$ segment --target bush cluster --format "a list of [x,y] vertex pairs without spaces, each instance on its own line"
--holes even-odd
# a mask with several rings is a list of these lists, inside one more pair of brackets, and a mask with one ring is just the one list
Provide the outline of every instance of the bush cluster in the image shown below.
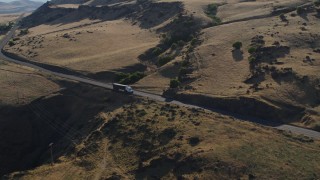
[[217,14],[218,6],[219,5],[212,3],[214,4],[209,4],[207,7],[207,12],[212,14],[215,15]]
[[25,35],[29,33],[29,30],[27,29],[24,29],[20,30],[19,36],[20,35]]
[[144,77],[145,77],[145,74],[142,72],[137,72],[139,71],[132,73],[125,73],[119,72],[121,73],[116,73],[116,75],[115,80],[120,83],[123,84],[132,84],[138,81]]
[[161,66],[162,66],[168,63],[169,62],[174,59],[174,57],[170,55],[166,55],[158,57],[158,65]]
[[255,47],[251,47],[248,49],[248,53],[252,54],[256,52],[256,48]]
[[208,17],[210,17],[213,21],[213,25],[216,25],[221,24],[222,20],[221,22],[221,19],[216,16],[218,9],[218,5],[213,3],[214,4],[209,4],[207,7],[206,13]]
[[153,47],[152,53],[155,57],[156,56],[160,55],[163,51],[160,47],[155,47],[154,49]]
[[236,42],[233,44],[233,48],[236,49],[241,49],[242,47],[242,42],[238,42],[240,41]]
[[12,40],[14,39],[11,39],[8,44],[10,46],[14,46],[15,44],[16,43]]
[[0,24],[0,33],[5,33],[11,29],[13,27],[14,23],[12,22],[10,22],[6,24]]

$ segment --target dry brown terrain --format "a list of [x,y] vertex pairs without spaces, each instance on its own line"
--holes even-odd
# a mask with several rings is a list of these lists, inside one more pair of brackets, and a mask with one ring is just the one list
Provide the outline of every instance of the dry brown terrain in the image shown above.
[[[6,177],[10,179],[99,179],[148,179],[152,178],[171,179],[181,178],[186,179],[246,179],[250,178],[265,179],[278,179],[313,178],[317,179],[320,175],[319,158],[319,141],[314,141],[302,136],[298,136],[242,121],[226,116],[197,109],[186,108],[163,103],[159,103],[145,99],[134,98],[88,86],[68,84],[67,89],[61,91],[57,94],[48,96],[30,104],[33,113],[39,114],[34,120],[30,114],[29,119],[25,119],[26,127],[33,126],[41,136],[36,138],[33,143],[38,146],[29,157],[38,157],[29,160],[29,167],[35,167],[35,169],[13,173]],[[54,141],[53,155],[55,164],[50,166],[50,152],[46,144]],[[24,137],[28,137],[31,131],[28,127],[24,129]],[[24,159],[16,166],[23,170],[22,162],[29,159]],[[26,148],[31,147],[24,145],[21,151],[29,152]],[[27,139],[22,138],[22,143],[28,143]],[[62,109],[55,106],[66,107]],[[15,116],[9,113],[9,117]],[[11,147],[15,151],[15,146]],[[75,113],[80,111],[84,113]]]
[[[62,66],[90,73],[95,73],[103,71],[115,71],[119,69],[135,65],[140,62],[135,58],[157,42],[158,38],[150,33],[148,31],[133,27],[126,21],[120,20],[109,22],[102,22],[89,26],[68,30],[63,30],[89,22],[87,19],[86,20],[72,24],[73,25],[68,24],[65,26],[57,25],[57,29],[51,26],[44,25],[34,28],[28,29],[31,31],[30,35],[35,39],[28,38],[21,40],[22,47],[14,47],[23,55],[29,58],[40,62]],[[52,32],[53,30],[60,32]]]
[[0,23],[6,23],[12,21],[13,21],[18,18],[20,14],[0,14]]
[[27,104],[39,97],[48,95],[55,91],[59,90],[59,85],[49,80],[43,75],[31,69],[13,64],[8,63],[0,59],[0,82],[1,86],[0,97],[0,102],[1,106],[4,105],[21,106],[19,105]]
[[[0,24],[5,24],[11,22],[9,21],[13,21],[19,17],[19,14],[0,14]],[[0,32],[0,40],[3,38],[4,34],[1,34]]]
[[[103,81],[113,81],[111,74],[115,72],[127,72],[144,71],[147,76],[135,83],[133,87],[161,94],[168,88],[170,80],[174,78],[181,78],[182,86],[178,93],[189,94],[198,94],[212,98],[253,98],[257,101],[265,104],[274,109],[286,111],[292,107],[298,109],[294,115],[277,117],[273,117],[273,121],[281,121],[319,130],[320,125],[319,64],[319,36],[317,32],[319,28],[319,16],[317,10],[312,1],[304,0],[269,1],[263,0],[245,2],[236,0],[223,1],[191,0],[182,0],[180,4],[173,1],[158,1],[152,5],[136,5],[134,1],[115,2],[111,1],[106,4],[100,1],[72,2],[66,4],[56,1],[57,5],[48,5],[38,12],[39,17],[43,13],[47,13],[45,17],[32,21],[32,16],[27,19],[24,26],[29,28],[30,33],[19,38],[12,47],[7,46],[6,50],[22,56],[34,61],[70,68],[84,73]],[[206,6],[213,3],[219,5],[216,15],[222,22],[214,27],[211,23],[212,19],[206,15]],[[182,47],[174,49],[164,45],[165,38],[177,36],[184,34],[179,38],[184,40]],[[261,106],[253,104],[253,111],[260,111],[259,118],[265,117]],[[161,66],[157,61],[160,58],[169,56],[171,61]],[[240,50],[233,51],[232,44],[238,41],[242,42],[243,46]],[[184,62],[188,62],[186,74],[181,75],[181,69]],[[161,51],[159,56],[152,53],[155,47],[160,47]],[[251,55],[247,52],[251,46],[258,49]],[[303,7],[303,12],[297,15],[296,7]],[[239,100],[239,107],[246,106],[246,102]],[[255,61],[250,63],[250,55],[254,57]],[[193,45],[193,39],[197,39]],[[82,5],[92,5],[92,7]],[[184,38],[185,33],[188,37]]]
[[[17,36],[3,49],[32,61],[68,68],[105,82],[114,82],[115,72],[133,73],[142,70],[146,76],[131,85],[135,88],[175,97],[179,100],[242,114],[319,130],[320,126],[320,55],[319,16],[315,7],[309,0],[259,0],[253,1],[231,0],[165,0],[150,2],[127,0],[116,1],[88,0],[56,0],[46,4],[23,21]],[[52,77],[29,68],[0,61],[0,176],[6,179],[298,179],[320,179],[320,141],[244,121],[214,112],[157,102]],[[170,80],[175,78],[180,79],[181,87],[168,90]],[[214,3],[218,6],[216,14],[208,15],[207,6]],[[234,50],[233,45],[238,40],[243,46],[238,50]],[[51,165],[50,148],[52,142],[54,165]],[[298,15],[296,9],[300,5],[305,9]]]

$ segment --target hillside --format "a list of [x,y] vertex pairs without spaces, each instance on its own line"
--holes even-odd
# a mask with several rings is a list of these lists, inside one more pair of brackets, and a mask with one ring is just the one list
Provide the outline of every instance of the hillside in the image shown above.
[[[319,27],[319,7],[309,0],[273,1],[260,0],[256,1],[209,1],[205,0],[197,1],[186,0],[176,1],[158,1],[55,1],[46,3],[31,15],[23,20],[22,29],[28,29],[28,34],[21,34],[15,41],[13,46],[7,46],[5,50],[33,61],[54,65],[74,70],[94,79],[106,82],[112,82],[116,81],[134,83],[133,87],[159,94],[163,93],[190,102],[215,108],[242,114],[289,123],[319,130],[320,124],[320,96],[319,47],[317,31]],[[181,82],[180,89],[168,89],[170,80],[176,78]],[[243,46],[239,49],[233,49],[234,42],[240,42]],[[140,72],[144,74],[133,80],[128,78]]]
[[[40,97],[30,103],[13,106],[1,106],[0,115],[2,124],[0,134],[0,160],[1,174],[5,173],[4,179],[148,179],[152,178],[171,179],[231,179],[294,179],[298,177],[304,179],[320,177],[319,154],[320,142],[302,136],[298,136],[282,131],[276,130],[215,113],[202,110],[161,103],[146,99],[133,97],[71,82],[52,79],[62,87],[59,91]],[[54,165],[51,165],[50,150],[48,145],[53,142],[53,151]]]
[[31,12],[39,7],[43,4],[42,2],[27,0],[16,0],[18,1],[6,2],[0,2],[0,14],[5,14],[22,13]]
[[[251,179],[320,179],[320,144],[318,140],[239,119],[254,119],[279,124],[289,124],[320,131],[320,27],[320,1],[302,0],[258,0],[252,1],[232,0],[54,0],[44,4],[22,20],[14,38],[4,47],[3,52],[7,55],[80,76],[84,76],[107,83],[116,82],[132,85],[133,89],[162,95],[168,98],[163,103],[132,95],[124,94],[51,76],[36,70],[16,65],[0,60],[0,177],[6,179]],[[215,112],[170,104],[172,99],[216,110]],[[0,21],[6,23],[15,17],[5,15]],[[24,6],[30,1],[22,1],[11,4]]]

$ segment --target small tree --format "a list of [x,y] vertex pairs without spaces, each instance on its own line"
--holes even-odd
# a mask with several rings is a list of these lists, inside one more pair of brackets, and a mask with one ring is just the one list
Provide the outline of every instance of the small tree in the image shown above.
[[178,88],[180,85],[180,81],[177,79],[171,79],[170,82],[170,88]]
[[166,64],[172,60],[174,59],[174,57],[170,55],[166,55],[168,56],[160,56],[158,59],[158,65],[161,66],[165,65]]
[[236,49],[241,49],[242,46],[242,42],[238,42],[240,41],[236,42],[233,44],[233,48]]
[[19,34],[19,35],[23,36],[21,35],[25,35],[29,33],[29,30],[27,29],[22,29]]
[[152,54],[156,56],[160,55],[162,53],[162,49],[160,47],[156,47],[152,50]]
[[209,12],[206,12],[214,15],[216,15],[218,10],[218,5],[216,4],[209,4],[207,7],[207,11]]
[[15,42],[11,39],[8,44],[10,45],[8,46],[14,46],[15,44]]

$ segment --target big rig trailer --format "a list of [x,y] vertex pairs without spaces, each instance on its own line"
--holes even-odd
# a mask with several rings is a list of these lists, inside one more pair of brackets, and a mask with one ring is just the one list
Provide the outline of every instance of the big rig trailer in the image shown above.
[[133,90],[130,86],[116,83],[113,83],[113,90],[116,91],[124,92],[129,94],[133,94],[134,91]]

